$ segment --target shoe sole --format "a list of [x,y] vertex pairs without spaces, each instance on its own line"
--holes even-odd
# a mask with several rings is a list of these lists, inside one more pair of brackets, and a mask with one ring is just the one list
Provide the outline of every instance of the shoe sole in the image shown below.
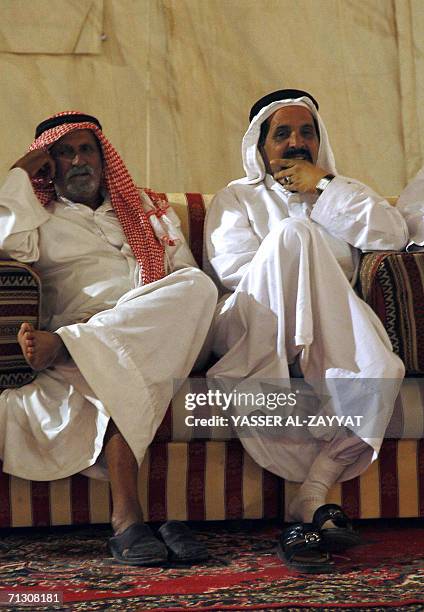
[[280,543],[277,547],[277,554],[280,560],[284,562],[288,569],[293,569],[299,573],[312,574],[328,574],[334,572],[334,566],[331,561],[328,563],[320,563],[314,564],[300,563],[287,560],[283,549]]

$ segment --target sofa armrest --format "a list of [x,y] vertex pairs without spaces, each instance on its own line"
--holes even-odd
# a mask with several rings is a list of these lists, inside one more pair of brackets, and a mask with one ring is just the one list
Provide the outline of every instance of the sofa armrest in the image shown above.
[[367,302],[380,318],[390,338],[394,351],[404,362],[407,375],[424,374],[424,252],[407,253],[403,252],[375,252],[364,254],[361,260],[357,290],[360,296]]
[[20,326],[23,321],[28,321],[35,326],[39,326],[40,300],[40,280],[37,274],[27,265],[11,260],[0,260],[0,392],[6,388],[23,386],[34,378],[35,374],[26,362],[16,338]]

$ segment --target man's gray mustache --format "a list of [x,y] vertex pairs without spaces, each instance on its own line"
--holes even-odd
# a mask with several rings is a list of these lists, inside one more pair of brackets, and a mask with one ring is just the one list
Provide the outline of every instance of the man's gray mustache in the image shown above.
[[70,179],[74,176],[85,174],[88,174],[92,176],[94,175],[94,171],[90,166],[86,165],[86,166],[71,168],[66,175],[66,179]]

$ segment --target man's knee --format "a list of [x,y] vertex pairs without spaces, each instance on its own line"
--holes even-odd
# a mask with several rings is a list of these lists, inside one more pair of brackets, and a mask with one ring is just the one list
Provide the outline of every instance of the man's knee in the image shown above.
[[292,254],[300,253],[302,248],[309,245],[313,229],[310,221],[296,218],[288,218],[280,221],[276,227],[268,235],[266,239],[270,245],[281,249],[282,248]]
[[218,291],[213,281],[202,271],[196,268],[189,268],[180,271],[188,280],[185,294],[187,297],[187,292],[191,293],[193,298],[199,298],[199,302],[210,304],[213,309],[215,308],[217,301]]
[[312,232],[312,222],[306,219],[292,218],[288,218],[280,221],[278,226],[279,234],[283,237],[288,240],[295,239],[299,240],[304,238],[309,239]]
[[405,375],[405,367],[401,359],[394,353],[389,353],[388,359],[385,359],[382,365],[383,372],[382,374],[382,378],[389,379],[402,379]]
[[373,378],[381,380],[400,380],[404,378],[405,372],[405,367],[401,359],[393,352],[389,349],[385,347],[383,352],[379,352],[378,361],[375,360],[373,364]]

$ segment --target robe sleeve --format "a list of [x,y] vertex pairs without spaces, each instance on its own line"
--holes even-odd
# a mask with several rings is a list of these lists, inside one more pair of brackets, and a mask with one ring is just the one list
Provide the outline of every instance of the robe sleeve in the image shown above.
[[8,256],[21,262],[29,263],[36,262],[39,258],[39,235],[38,228],[50,219],[50,214],[44,209],[34,193],[31,182],[27,174],[23,169],[15,168],[9,172],[4,184],[0,189],[0,257]]
[[319,197],[315,204],[311,214],[311,219],[323,226],[331,234],[344,240],[351,245],[362,250],[402,250],[408,242],[408,228],[401,214],[397,208],[390,205],[387,201],[365,185],[353,179],[337,176],[330,183]]
[[246,210],[239,203],[230,186],[217,193],[212,201],[207,214],[205,226],[205,236],[207,257],[215,272],[221,284],[228,289],[235,290],[245,272],[256,253],[260,245],[259,239],[254,233],[249,221]]
[[410,241],[408,244],[408,250],[414,250],[414,247],[424,247],[424,169],[423,167],[407,186],[401,194],[398,200],[397,208],[404,217],[409,229]]

